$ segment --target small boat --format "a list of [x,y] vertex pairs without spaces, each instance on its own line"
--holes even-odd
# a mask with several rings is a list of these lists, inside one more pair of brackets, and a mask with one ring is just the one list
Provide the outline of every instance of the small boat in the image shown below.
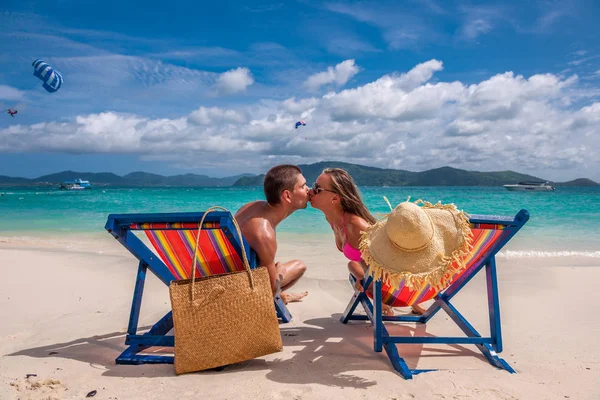
[[89,189],[93,188],[89,181],[80,179],[74,179],[76,180],[65,181],[61,183],[60,188],[62,190],[81,190]]
[[507,190],[514,191],[553,191],[556,189],[547,182],[520,182],[517,184],[509,184],[503,185]]

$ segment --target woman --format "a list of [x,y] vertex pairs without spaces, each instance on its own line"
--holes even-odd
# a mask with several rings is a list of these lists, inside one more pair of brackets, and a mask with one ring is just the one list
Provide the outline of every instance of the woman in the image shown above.
[[[348,268],[350,272],[357,280],[357,288],[362,289],[360,283],[369,266],[364,262],[358,249],[361,238],[361,232],[371,225],[377,222],[362,201],[358,189],[351,176],[345,170],[338,168],[326,168],[318,177],[312,189],[310,202],[313,207],[322,211],[334,232],[337,248],[349,259]],[[394,311],[390,306],[383,304],[383,315],[392,316]],[[425,310],[414,304],[413,311],[420,314]],[[369,290],[372,294],[372,284]]]

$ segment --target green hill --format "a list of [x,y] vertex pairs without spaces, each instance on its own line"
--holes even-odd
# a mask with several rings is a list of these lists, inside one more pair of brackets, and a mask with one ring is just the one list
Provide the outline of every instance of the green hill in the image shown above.
[[227,186],[232,186],[235,182],[244,177],[254,175],[248,174],[244,174],[221,178],[215,178],[204,175],[188,174],[168,176],[143,172],[133,172],[124,176],[120,176],[112,173],[91,173],[71,171],[63,171],[61,172],[42,176],[32,179],[0,176],[0,186],[57,186],[64,181],[80,178],[84,180],[89,180],[93,186],[111,186],[134,187],[189,186],[206,186],[210,187]]
[[93,173],[69,171],[62,171],[62,172],[41,176],[29,181],[34,184],[39,183],[54,183],[58,184],[63,181],[76,179],[89,180],[90,182],[108,185],[118,185],[123,184],[123,178],[113,173]]
[[[319,163],[299,165],[310,185],[314,182],[323,169],[333,167],[342,168],[348,171],[359,186],[497,186],[524,181],[546,181],[545,179],[512,171],[483,172],[458,169],[450,167],[443,167],[420,172],[413,172],[404,170],[386,169],[333,161],[324,161]],[[155,187],[176,186],[216,187],[233,186],[261,186],[264,179],[264,174],[257,175],[245,174],[221,178],[215,178],[204,175],[192,174],[185,174],[169,176],[143,172],[133,172],[121,177],[113,173],[91,173],[71,171],[63,171],[58,173],[41,176],[34,179],[0,176],[0,186],[36,186],[45,185],[58,186],[61,182],[78,178],[90,181],[94,186]],[[566,182],[551,182],[556,186],[600,186],[597,182],[582,178]]]
[[0,176],[0,184],[3,184],[7,186],[12,185],[19,186],[17,185],[28,184],[32,181],[30,179],[17,177],[12,177],[1,175]]
[[[324,168],[342,168],[348,171],[359,186],[497,186],[524,181],[547,181],[541,178],[512,171],[483,172],[458,169],[450,167],[445,167],[419,172],[413,172],[404,170],[386,169],[332,161],[328,161],[305,165],[299,165],[309,184],[314,182]],[[256,176],[243,178],[235,182],[234,186],[261,186],[264,179],[264,174]],[[556,186],[598,186],[598,184],[588,179],[580,179],[563,184],[557,183]]]
[[581,179],[576,179],[571,181],[565,182],[555,182],[551,183],[555,186],[569,187],[588,187],[599,186],[599,184],[589,179],[585,178],[579,178]]

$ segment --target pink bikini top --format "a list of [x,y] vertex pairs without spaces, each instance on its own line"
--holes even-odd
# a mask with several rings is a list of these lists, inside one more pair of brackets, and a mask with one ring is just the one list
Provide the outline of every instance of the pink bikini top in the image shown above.
[[346,241],[346,242],[343,248],[343,253],[347,259],[353,261],[359,262],[363,259],[362,258],[360,250],[356,249],[350,245],[348,240],[346,228],[345,217],[346,213],[344,213],[343,216],[343,221],[344,233]]

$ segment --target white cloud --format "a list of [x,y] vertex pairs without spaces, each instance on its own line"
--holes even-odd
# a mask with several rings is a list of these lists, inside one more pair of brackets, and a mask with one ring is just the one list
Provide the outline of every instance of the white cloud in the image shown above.
[[285,110],[293,114],[299,114],[315,108],[319,103],[319,98],[308,98],[295,100],[297,98],[293,97],[282,102],[282,105]]
[[502,6],[468,6],[464,4],[460,6],[460,10],[464,16],[462,24],[458,31],[459,38],[469,41],[473,41],[483,35],[490,33],[498,25],[505,20],[505,16],[506,12]]
[[241,53],[235,50],[216,46],[211,47],[203,46],[177,49],[164,52],[151,54],[152,57],[171,60],[172,59],[181,59],[188,60],[201,57],[214,59],[215,58],[227,58],[231,59],[237,57],[241,57]]
[[331,117],[336,120],[346,120],[375,117],[389,119],[415,119],[424,118],[431,115],[449,101],[457,100],[464,92],[462,85],[455,83],[422,84],[431,79],[434,72],[442,69],[442,63],[437,60],[431,60],[416,66],[406,73],[398,75],[385,75],[376,81],[360,87],[326,95],[325,102],[331,113]]
[[355,75],[361,70],[355,63],[356,60],[350,59],[342,62],[333,67],[329,66],[327,70],[310,76],[304,83],[307,88],[312,91],[316,91],[322,86],[331,84],[335,84],[337,86],[341,86],[345,84]]
[[415,0],[414,3],[421,5],[425,5],[429,10],[430,11],[435,14],[446,14],[446,10],[434,1],[432,0]]
[[246,115],[235,110],[218,108],[219,107],[200,107],[199,109],[191,113],[188,117],[188,121],[202,125],[208,125],[218,123],[242,123],[246,121]]
[[[39,117],[56,113],[55,108],[60,108],[62,117],[74,117],[89,109],[107,111],[111,109],[140,114],[148,114],[150,109],[157,110],[163,115],[172,115],[180,112],[182,105],[192,104],[192,108],[196,108],[206,100],[214,102],[215,94],[233,94],[247,87],[253,80],[248,70],[244,68],[235,69],[222,74],[180,66],[150,58],[115,54],[68,57],[57,57],[47,60],[63,74],[65,81],[60,91],[49,96],[41,88],[41,82],[34,90],[27,92],[27,99],[38,107],[37,111],[28,115]],[[36,78],[32,76],[31,81],[35,84]]]
[[245,91],[248,87],[254,83],[254,79],[249,69],[242,67],[238,67],[238,68],[230,70],[219,75],[216,82],[216,89],[221,94],[231,94]]
[[[344,33],[337,37],[332,37],[328,35],[324,37],[326,49],[331,53],[343,56],[353,55],[359,53],[372,53],[381,52],[381,51],[369,43],[358,38],[354,37],[347,33]],[[327,29],[331,31],[331,28]]]
[[403,7],[395,3],[392,5],[379,2],[370,2],[349,3],[340,2],[328,3],[325,6],[329,11],[341,14],[353,18],[358,21],[378,27],[381,31],[383,37],[388,44],[389,48],[394,50],[403,49],[412,49],[417,48],[424,44],[435,42],[438,45],[441,41],[441,35],[435,26],[431,25],[430,19],[421,18],[423,17],[415,12],[415,7],[408,4]]
[[430,80],[434,73],[443,70],[443,63],[437,60],[433,59],[426,62],[419,64],[406,73],[400,75],[395,84],[398,88],[405,90],[411,90],[417,87],[421,84]]
[[[549,9],[542,13],[542,15],[535,21],[534,28],[535,32],[540,33],[544,33],[548,32],[553,25],[560,19],[568,15],[569,13],[566,9]],[[564,8],[564,5],[560,6]]]
[[491,23],[487,20],[483,18],[475,18],[466,22],[462,29],[462,33],[465,38],[470,39],[475,39],[479,36],[487,33],[491,31],[492,27]]
[[[512,17],[515,30],[519,33],[523,33],[539,35],[560,34],[565,25],[565,19],[573,17],[578,18],[578,5],[571,1],[541,1],[526,4],[534,7],[532,11],[536,14],[532,21],[531,17],[521,22],[516,22],[515,17]],[[574,52],[580,56],[584,54],[586,50],[582,50]],[[515,8],[512,14],[519,15],[521,10]]]
[[589,55],[591,56],[583,57],[568,62],[568,64],[576,67],[583,64],[587,63],[592,60],[594,60],[600,57],[600,55]]
[[[13,125],[0,130],[0,151],[13,152],[127,153],[175,164],[187,163],[187,167],[219,168],[234,165],[238,171],[262,172],[264,167],[282,162],[307,163],[332,159],[382,167],[421,170],[448,165],[473,170],[515,170],[550,179],[588,177],[600,181],[600,163],[594,155],[600,143],[600,104],[575,77],[565,78],[552,74],[539,74],[526,77],[509,71],[469,85],[459,81],[432,81],[434,73],[442,68],[441,61],[429,60],[403,73],[392,73],[362,86],[328,93],[320,97],[290,98],[284,100],[262,99],[253,103],[230,108],[204,106],[175,118],[152,118],[140,115],[108,112],[81,116],[65,122],[47,122],[31,125]],[[293,126],[302,114],[308,125],[297,130]]]
[[550,74],[543,74],[535,75],[527,79],[520,75],[514,76],[513,72],[507,72],[492,77],[485,81],[478,84],[469,86],[467,93],[468,97],[462,104],[463,113],[470,118],[493,120],[513,118],[522,111],[529,101],[535,101],[541,104],[554,100],[560,96],[562,89],[569,87],[577,81],[576,75],[562,81],[557,76]]
[[24,92],[15,88],[5,85],[0,85],[0,100],[22,100],[24,97]]
[[154,87],[166,84],[177,83],[188,85],[200,80],[205,84],[216,78],[216,74],[204,71],[182,67],[160,61],[142,57],[130,56],[115,54],[107,54],[97,56],[75,57],[56,58],[56,63],[62,73],[69,77],[69,82],[74,82],[71,86],[76,89],[82,86],[86,88],[96,87],[100,84],[104,87],[118,87],[135,85],[137,90],[141,87]]
[[574,114],[574,118],[573,122],[576,123],[578,122],[579,126],[590,125],[600,123],[600,103],[596,102],[588,106],[583,107],[583,108]]
[[476,135],[480,134],[484,132],[488,126],[485,122],[474,121],[470,120],[458,119],[448,124],[448,128],[446,130],[446,134],[450,136],[467,136]]

